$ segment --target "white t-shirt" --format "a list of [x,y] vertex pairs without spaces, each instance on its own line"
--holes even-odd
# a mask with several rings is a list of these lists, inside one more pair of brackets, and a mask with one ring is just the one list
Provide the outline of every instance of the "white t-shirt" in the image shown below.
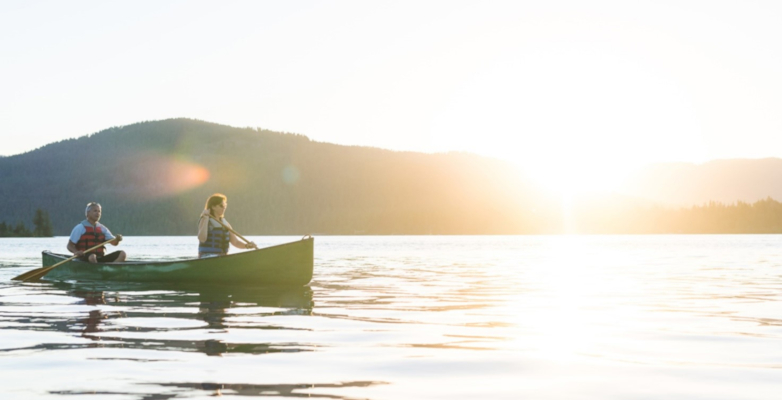
[[[86,220],[74,227],[71,234],[69,239],[72,243],[76,244],[84,233],[86,233],[85,223],[89,224],[90,223]],[[109,230],[107,227],[98,222],[92,227],[100,227],[102,231],[105,236],[105,240],[113,240],[115,237]]]

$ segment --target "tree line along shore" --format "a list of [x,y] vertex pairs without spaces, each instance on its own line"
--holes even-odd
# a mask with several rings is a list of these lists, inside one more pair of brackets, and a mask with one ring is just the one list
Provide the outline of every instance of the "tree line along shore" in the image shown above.
[[48,212],[39,208],[35,212],[33,219],[33,225],[32,229],[28,228],[23,221],[19,221],[15,224],[9,224],[5,221],[0,221],[0,237],[53,237],[53,228],[50,217]]
[[[782,234],[782,203],[770,198],[751,203],[739,202],[728,204],[713,202],[688,208],[672,209],[654,206],[640,209],[629,209],[616,211],[616,215],[597,218],[593,215],[594,208],[575,210],[571,223],[576,231],[568,233],[601,234],[664,234],[669,233],[692,234]],[[53,230],[48,211],[36,209],[32,229],[28,228],[21,220],[12,225],[4,221],[0,221],[0,237],[53,237]],[[526,234],[543,233],[566,233],[554,229],[550,229],[545,232],[525,232]],[[162,236],[166,235],[150,232],[145,235]],[[121,229],[122,224],[111,223]],[[115,222],[123,219],[115,217]]]

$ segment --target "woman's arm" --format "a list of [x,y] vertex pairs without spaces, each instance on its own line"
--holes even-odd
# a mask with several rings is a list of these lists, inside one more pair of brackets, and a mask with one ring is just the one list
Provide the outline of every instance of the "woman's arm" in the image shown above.
[[[229,232],[230,238],[229,240],[231,244],[237,248],[241,249],[245,249],[245,243],[238,238],[233,232]],[[222,222],[228,227],[232,229],[232,226],[225,220]]]
[[201,243],[205,242],[207,238],[208,233],[209,215],[209,210],[205,210],[202,212],[198,227],[198,238]]
[[[230,243],[237,248],[242,249],[258,248],[256,247],[254,243],[250,242],[251,243],[246,243],[240,239],[232,232],[230,232]],[[233,229],[230,224],[226,221],[223,221],[225,225],[232,229]]]

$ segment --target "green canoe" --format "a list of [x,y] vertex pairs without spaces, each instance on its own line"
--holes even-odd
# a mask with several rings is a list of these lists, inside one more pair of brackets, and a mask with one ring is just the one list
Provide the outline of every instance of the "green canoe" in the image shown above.
[[[299,241],[218,257],[157,262],[149,261],[97,264],[74,260],[54,268],[43,279],[63,281],[71,280],[82,281],[137,282],[223,284],[258,285],[306,285],[312,278],[314,263],[314,238],[306,237]],[[50,266],[69,258],[69,256],[43,251],[43,267]]]

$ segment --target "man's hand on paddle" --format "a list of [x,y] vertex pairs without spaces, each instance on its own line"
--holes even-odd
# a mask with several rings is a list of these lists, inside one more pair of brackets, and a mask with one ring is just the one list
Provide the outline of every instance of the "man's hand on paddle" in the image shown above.
[[116,246],[123,240],[122,235],[117,235],[115,239],[110,243],[115,246]]

